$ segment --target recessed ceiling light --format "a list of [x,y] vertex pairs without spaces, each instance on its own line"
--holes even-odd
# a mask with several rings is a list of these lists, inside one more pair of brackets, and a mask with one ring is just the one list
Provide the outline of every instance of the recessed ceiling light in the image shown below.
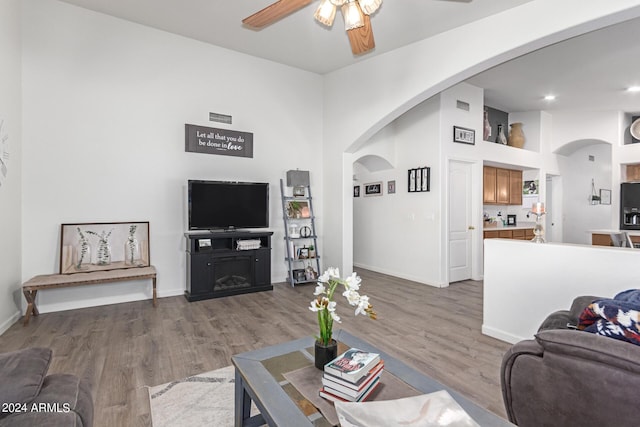
[[640,86],[630,86],[632,87],[628,87],[627,90],[629,92],[640,92]]
[[552,101],[556,99],[556,97],[557,96],[549,94],[551,95],[546,95],[544,98],[544,100],[548,101]]

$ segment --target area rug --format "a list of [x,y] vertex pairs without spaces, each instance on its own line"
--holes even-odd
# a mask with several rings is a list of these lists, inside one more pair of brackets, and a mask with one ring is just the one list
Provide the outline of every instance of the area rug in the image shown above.
[[[220,426],[225,427],[234,425],[234,391],[235,383],[233,366],[228,366],[220,369],[149,388],[149,392],[152,423],[153,427],[175,427]],[[258,413],[254,405],[252,409],[252,415]]]

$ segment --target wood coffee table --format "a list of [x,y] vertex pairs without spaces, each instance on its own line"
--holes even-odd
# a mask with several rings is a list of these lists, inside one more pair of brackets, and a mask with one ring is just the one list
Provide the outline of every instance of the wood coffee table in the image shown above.
[[[331,425],[281,374],[314,364],[312,350],[315,340],[312,336],[232,356],[232,361],[235,367],[235,426],[257,426],[265,423],[271,426],[313,426],[318,427]],[[513,426],[508,421],[477,405],[453,390],[408,366],[371,345],[343,330],[334,331],[333,337],[344,345],[380,354],[385,363],[385,370],[420,392],[429,393],[445,389],[480,426]],[[261,414],[250,417],[251,401],[253,401]]]

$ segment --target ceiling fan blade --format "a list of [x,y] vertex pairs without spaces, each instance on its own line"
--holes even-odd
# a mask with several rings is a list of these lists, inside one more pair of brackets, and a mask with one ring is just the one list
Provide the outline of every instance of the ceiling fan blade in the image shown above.
[[242,20],[243,24],[244,24],[255,29],[260,29],[275,22],[276,21],[292,13],[309,4],[313,0],[280,0]]
[[364,14],[364,26],[359,28],[352,29],[347,31],[353,55],[359,55],[367,52],[375,47],[375,43],[369,16]]

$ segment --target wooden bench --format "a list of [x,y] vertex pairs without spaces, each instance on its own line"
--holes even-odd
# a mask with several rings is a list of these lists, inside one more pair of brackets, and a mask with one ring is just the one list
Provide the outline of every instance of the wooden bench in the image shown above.
[[87,285],[132,280],[152,279],[153,301],[153,306],[157,307],[156,276],[156,270],[154,266],[149,266],[145,267],[102,271],[95,271],[83,273],[39,275],[32,278],[23,284],[23,292],[28,304],[24,319],[23,325],[26,326],[30,319],[31,315],[37,316],[39,313],[35,301],[38,290],[42,290]]

